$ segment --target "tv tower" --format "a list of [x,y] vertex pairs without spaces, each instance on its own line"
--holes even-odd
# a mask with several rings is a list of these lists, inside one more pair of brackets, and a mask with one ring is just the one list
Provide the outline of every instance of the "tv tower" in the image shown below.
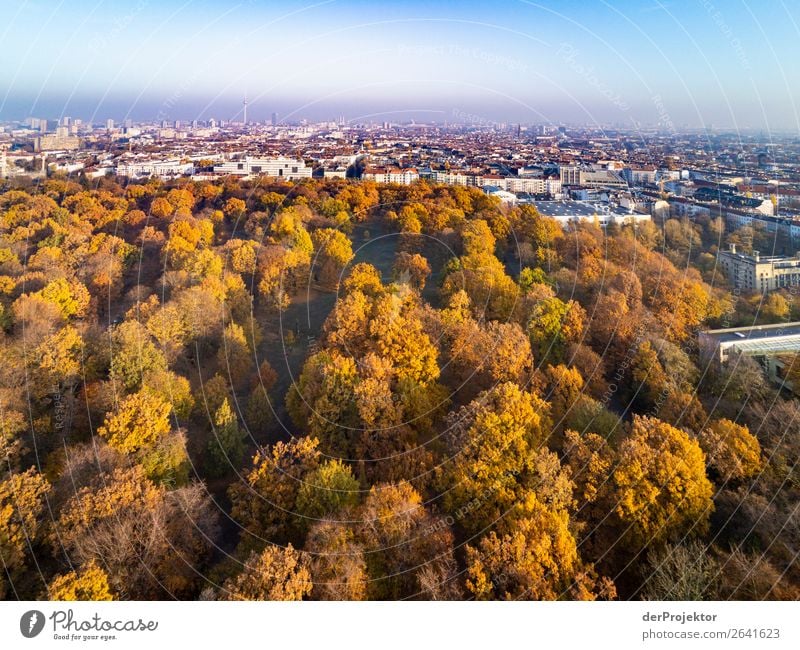
[[243,110],[243,124],[246,125],[247,123],[247,106],[248,104],[246,92],[245,94],[243,104],[244,109]]

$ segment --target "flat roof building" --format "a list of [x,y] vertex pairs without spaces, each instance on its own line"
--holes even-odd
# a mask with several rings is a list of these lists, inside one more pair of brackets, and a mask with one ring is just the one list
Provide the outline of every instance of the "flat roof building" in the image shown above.
[[651,215],[627,211],[621,208],[585,201],[570,201],[559,200],[555,201],[533,201],[532,203],[541,215],[555,219],[565,228],[572,222],[587,221],[592,221],[596,219],[601,226],[607,226],[610,222],[622,225],[627,223],[634,224],[644,221],[651,221]]
[[256,158],[248,156],[242,160],[227,162],[214,166],[214,173],[221,174],[243,176],[265,176],[281,178],[288,180],[299,180],[312,177],[312,169],[306,166],[303,160],[282,157],[270,158]]
[[740,354],[755,358],[763,368],[769,379],[789,388],[795,388],[785,378],[783,357],[800,352],[800,321],[767,325],[711,330],[700,332],[698,336],[698,344],[701,357],[706,361],[725,363],[730,359],[732,354]]

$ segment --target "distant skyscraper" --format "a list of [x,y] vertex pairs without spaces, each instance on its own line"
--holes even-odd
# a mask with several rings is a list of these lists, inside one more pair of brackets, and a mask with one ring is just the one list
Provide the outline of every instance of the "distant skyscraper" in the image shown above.
[[68,116],[66,116],[62,118],[61,123],[62,126],[69,127],[71,123],[71,118]]
[[198,128],[198,120],[193,120],[191,123],[192,128],[194,129]]
[[47,121],[46,119],[43,119],[39,120],[39,131],[43,133],[47,131],[48,126]]
[[106,128],[109,132],[110,131],[114,129],[114,120],[112,119],[107,119],[106,124]]
[[273,112],[271,116],[271,122],[272,126],[276,126],[278,122],[278,114],[277,112]]
[[132,128],[133,122],[131,121],[133,120],[129,118],[125,120],[124,125],[126,129],[128,129]]

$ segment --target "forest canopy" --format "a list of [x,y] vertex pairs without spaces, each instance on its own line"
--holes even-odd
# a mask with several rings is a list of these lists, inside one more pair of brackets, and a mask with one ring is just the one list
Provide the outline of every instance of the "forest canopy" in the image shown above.
[[581,599],[798,598],[800,407],[795,397],[769,384],[751,358],[710,365],[697,352],[697,332],[704,328],[799,319],[800,301],[786,292],[762,297],[734,291],[706,257],[728,238],[718,223],[677,221],[602,228],[591,221],[563,228],[530,205],[508,206],[474,188],[415,184],[403,186],[339,179],[286,183],[234,180],[130,183],[53,177],[34,185],[0,185],[0,561],[0,596],[7,599]]

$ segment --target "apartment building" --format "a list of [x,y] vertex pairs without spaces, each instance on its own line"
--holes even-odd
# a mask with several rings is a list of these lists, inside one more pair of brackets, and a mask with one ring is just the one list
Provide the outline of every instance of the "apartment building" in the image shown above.
[[762,256],[758,251],[754,251],[752,255],[737,253],[735,245],[731,245],[730,250],[718,252],[718,263],[735,287],[749,291],[764,293],[786,287],[800,285],[800,259],[777,256]]
[[312,177],[312,169],[306,166],[303,160],[282,157],[268,158],[258,158],[247,156],[242,160],[230,161],[214,166],[214,170],[216,174],[241,176],[265,176],[281,178],[288,180],[299,180]]

